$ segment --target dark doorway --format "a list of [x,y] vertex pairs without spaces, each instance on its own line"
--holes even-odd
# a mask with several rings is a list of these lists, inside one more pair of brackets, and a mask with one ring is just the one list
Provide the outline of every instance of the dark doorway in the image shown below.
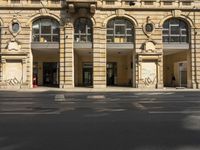
[[92,86],[93,84],[93,67],[91,63],[84,63],[83,66],[83,85],[86,86]]
[[46,86],[58,86],[58,63],[56,62],[44,62],[43,65],[43,84]]
[[107,63],[107,85],[111,85],[110,86],[118,84],[116,83],[117,81],[116,82],[117,76],[117,63],[115,62],[111,63]]

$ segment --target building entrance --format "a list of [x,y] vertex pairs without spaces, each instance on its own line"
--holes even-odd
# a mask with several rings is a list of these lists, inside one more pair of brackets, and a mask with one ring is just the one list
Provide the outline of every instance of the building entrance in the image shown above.
[[58,63],[56,62],[44,62],[43,65],[43,84],[46,86],[57,86],[58,84]]
[[83,66],[83,85],[86,86],[92,86],[93,84],[93,69],[92,64],[88,63],[85,63]]
[[117,63],[113,62],[111,63],[107,63],[107,85],[111,85],[110,86],[118,84],[116,83],[117,79],[116,81],[117,77]]

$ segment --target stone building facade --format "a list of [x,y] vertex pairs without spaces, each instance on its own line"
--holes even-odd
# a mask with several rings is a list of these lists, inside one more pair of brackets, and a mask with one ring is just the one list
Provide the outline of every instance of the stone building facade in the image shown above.
[[200,80],[200,2],[197,0],[0,0],[0,24],[1,30],[0,45],[0,88],[30,88],[34,85],[55,86],[62,88],[72,88],[77,86],[81,86],[97,88],[105,88],[108,86],[128,86],[136,88],[160,88],[174,86],[182,86],[190,88],[199,88]]

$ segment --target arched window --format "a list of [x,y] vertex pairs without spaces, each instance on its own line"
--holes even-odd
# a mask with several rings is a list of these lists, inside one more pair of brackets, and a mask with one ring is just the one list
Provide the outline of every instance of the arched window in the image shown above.
[[133,43],[133,34],[134,36],[133,26],[131,22],[126,19],[122,18],[115,18],[111,20],[110,20],[107,25],[107,42],[110,43]]
[[32,41],[35,42],[59,42],[59,23],[53,19],[46,18],[42,18],[40,19],[39,19],[34,22],[33,21],[32,30]]
[[92,42],[92,23],[90,19],[86,18],[78,18],[75,22],[74,26],[75,30],[74,37],[75,42]]
[[183,21],[179,19],[173,19],[175,18],[171,19],[170,19],[164,22],[163,27],[163,42],[166,43],[188,43],[189,39],[188,38],[188,28],[187,24]]

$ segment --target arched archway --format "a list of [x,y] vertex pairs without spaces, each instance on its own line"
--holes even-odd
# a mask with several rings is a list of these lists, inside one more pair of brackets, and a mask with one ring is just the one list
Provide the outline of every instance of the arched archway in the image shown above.
[[37,18],[32,24],[32,39],[31,37],[32,42],[31,46],[33,57],[33,84],[47,86],[58,86],[59,82],[59,52],[60,34],[59,23],[54,18],[48,17],[40,17],[42,18]]
[[106,26],[107,28],[107,33],[106,37],[107,43],[107,74],[107,86],[132,86],[135,84],[135,80],[133,76],[135,76],[134,65],[135,67],[135,62],[133,59],[135,54],[134,43],[134,26],[132,22],[127,18],[123,17],[116,17],[109,19]]
[[163,32],[162,36],[163,42],[163,74],[164,86],[169,87],[191,87],[191,73],[190,68],[191,70],[190,63],[191,65],[190,50],[191,36],[190,25],[184,20],[180,18],[168,18],[163,24]]
[[92,54],[93,48],[93,23],[91,19],[90,18],[82,17],[78,17],[74,22],[74,60],[75,72],[74,76],[75,86],[82,86],[89,87],[93,86],[93,52]]

